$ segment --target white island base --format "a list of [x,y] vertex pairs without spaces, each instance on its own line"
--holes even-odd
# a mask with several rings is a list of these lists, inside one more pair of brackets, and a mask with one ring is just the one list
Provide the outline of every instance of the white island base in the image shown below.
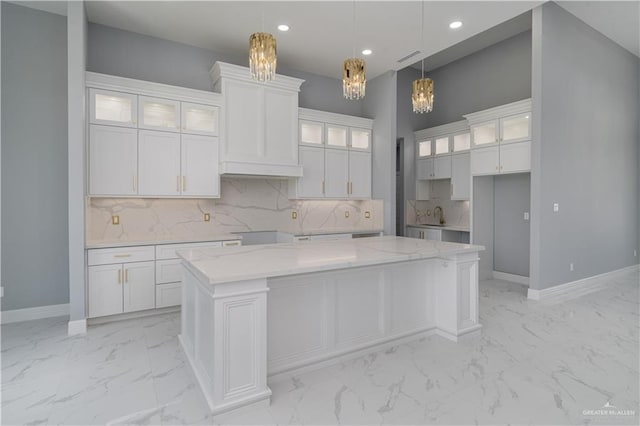
[[271,392],[267,384],[267,377],[293,374],[375,350],[390,344],[434,333],[455,341],[461,336],[479,330],[478,315],[478,253],[483,247],[396,237],[374,238],[320,242],[308,244],[282,244],[182,252],[184,266],[181,343],[214,416],[249,405],[268,404]]

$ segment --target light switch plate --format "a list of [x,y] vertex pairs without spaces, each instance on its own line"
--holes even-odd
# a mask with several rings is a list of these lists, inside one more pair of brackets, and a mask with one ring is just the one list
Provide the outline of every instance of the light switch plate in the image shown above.
[[371,215],[369,211],[365,211],[364,217],[367,219],[368,219],[372,216]]

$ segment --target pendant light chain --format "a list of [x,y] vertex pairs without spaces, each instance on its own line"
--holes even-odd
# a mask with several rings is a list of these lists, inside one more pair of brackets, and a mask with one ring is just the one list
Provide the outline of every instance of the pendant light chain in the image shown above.
[[[424,0],[422,0],[421,3],[421,47],[420,49],[422,54],[424,55],[424,20],[425,22],[424,13]],[[423,57],[421,62],[422,74],[422,79],[424,79],[424,57]]]

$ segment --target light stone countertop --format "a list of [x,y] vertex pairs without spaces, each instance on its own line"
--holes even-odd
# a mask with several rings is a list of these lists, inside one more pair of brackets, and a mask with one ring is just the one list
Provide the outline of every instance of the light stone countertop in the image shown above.
[[342,229],[322,229],[313,231],[299,232],[293,233],[294,236],[307,236],[320,235],[343,234],[351,234],[355,235],[364,234],[370,234],[379,233],[384,231],[384,229],[368,229],[364,230]]
[[305,243],[287,243],[231,247],[216,249],[199,249],[178,251],[178,255],[186,261],[185,265],[203,281],[212,284],[299,274],[400,262],[440,257],[459,254],[477,252],[485,249],[481,246],[390,236],[363,238],[340,240],[327,240]]
[[455,231],[466,232],[470,232],[470,229],[468,227],[452,225],[446,225],[442,226],[438,225],[422,224],[408,224],[407,227],[411,227],[431,229],[437,229]]
[[219,234],[215,235],[209,235],[198,238],[199,237],[192,237],[172,238],[137,241],[122,241],[118,240],[114,241],[107,241],[103,240],[97,241],[87,241],[85,244],[85,249],[111,248],[137,246],[173,244],[190,243],[211,242],[237,240],[242,240],[242,236],[231,234]]

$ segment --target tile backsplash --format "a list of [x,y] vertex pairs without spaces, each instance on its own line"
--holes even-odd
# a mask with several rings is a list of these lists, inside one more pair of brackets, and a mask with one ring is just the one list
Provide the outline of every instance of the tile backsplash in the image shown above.
[[[116,242],[200,238],[238,231],[256,231],[275,230],[292,233],[301,233],[317,231],[341,231],[383,229],[383,200],[346,201],[326,200],[288,200],[288,180],[279,179],[237,178],[229,179],[221,179],[221,199],[159,199],[125,198],[88,198],[86,202],[86,242]],[[112,225],[112,216],[119,216],[119,225]],[[210,221],[204,221],[204,213],[210,213]],[[297,219],[292,219],[292,212],[297,212]],[[370,218],[365,218],[366,211],[370,212]]]
[[[433,211],[436,206],[441,206],[443,210],[446,224],[454,226],[469,227],[470,218],[469,213],[469,201],[456,201],[450,199],[450,179],[431,181],[430,196],[430,200],[424,201],[408,200],[406,206],[406,224],[438,224],[440,219],[434,216]],[[431,216],[427,216],[427,210],[430,210]]]

